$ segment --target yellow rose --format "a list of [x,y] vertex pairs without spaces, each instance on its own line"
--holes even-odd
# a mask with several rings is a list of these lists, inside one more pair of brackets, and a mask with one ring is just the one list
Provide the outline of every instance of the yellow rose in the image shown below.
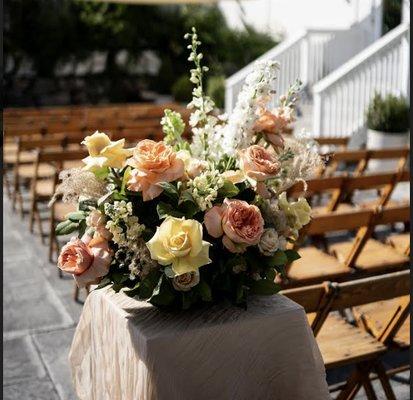
[[92,172],[104,167],[121,168],[123,167],[127,158],[131,156],[132,150],[124,148],[125,140],[123,139],[113,142],[109,138],[106,134],[97,131],[92,135],[87,137],[81,142],[88,148],[89,156],[82,161],[86,164],[84,169]]
[[156,232],[152,239],[146,243],[151,255],[152,259],[156,260],[159,264],[164,266],[171,265],[175,274],[180,275],[194,271],[198,271],[201,266],[211,263],[209,256],[209,247],[211,244],[202,240],[203,233],[201,223],[195,220],[181,218],[167,217],[163,223],[158,227]]
[[280,195],[279,200],[279,205],[286,215],[288,219],[292,224],[292,228],[298,230],[310,222],[311,207],[310,206],[305,198],[300,198],[295,202],[288,202],[285,192]]

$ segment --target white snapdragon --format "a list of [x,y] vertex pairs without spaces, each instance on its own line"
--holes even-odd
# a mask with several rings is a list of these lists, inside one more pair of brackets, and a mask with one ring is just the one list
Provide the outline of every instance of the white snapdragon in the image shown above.
[[268,62],[259,61],[254,66],[254,70],[247,77],[243,87],[238,97],[236,105],[230,117],[227,125],[224,131],[222,146],[226,154],[234,157],[236,150],[246,148],[251,144],[255,133],[253,128],[258,116],[256,111],[260,104],[258,99],[268,97],[272,90],[273,82],[276,78],[275,74],[278,67],[278,63],[274,61],[266,61]]

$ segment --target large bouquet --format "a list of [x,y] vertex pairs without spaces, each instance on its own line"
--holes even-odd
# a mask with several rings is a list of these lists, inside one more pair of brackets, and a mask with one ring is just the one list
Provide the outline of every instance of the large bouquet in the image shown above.
[[202,53],[198,52],[199,42],[195,29],[185,37],[191,40],[189,61],[194,63],[189,80],[194,83],[193,99],[187,107],[192,110],[189,121],[192,139],[190,143],[184,140],[185,125],[179,113],[167,109],[161,123],[165,136],[163,141],[142,140],[133,148],[125,148],[125,139],[112,142],[106,134],[97,132],[82,141],[89,151],[84,168],[65,171],[61,174],[62,181],[56,194],[77,204],[78,211],[71,213],[57,228],[57,234],[67,234],[77,231],[78,235],[62,248],[58,261],[59,268],[73,275],[79,288],[90,284],[111,285],[114,291],[123,290],[127,295],[146,300],[159,307],[187,309],[191,306],[226,300],[245,306],[249,294],[272,295],[280,289],[274,281],[285,265],[299,257],[295,251],[287,249],[297,238],[299,230],[310,221],[310,206],[304,198],[294,202],[287,200],[286,191],[295,181],[308,179],[321,162],[316,149],[306,140],[283,136],[292,121],[300,85],[298,81],[279,99],[277,107],[271,111],[266,108],[274,93],[271,88],[278,66],[275,62],[257,63],[241,91],[234,111],[229,117],[216,115],[213,101],[203,93],[203,75],[209,69],[202,65]]

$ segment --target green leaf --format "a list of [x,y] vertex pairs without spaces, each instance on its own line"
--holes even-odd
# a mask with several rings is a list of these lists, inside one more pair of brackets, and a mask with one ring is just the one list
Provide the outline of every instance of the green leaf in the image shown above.
[[265,273],[267,279],[271,281],[274,281],[276,276],[276,272],[273,268],[269,268],[271,269],[268,269]]
[[168,216],[178,217],[177,218],[183,217],[186,215],[182,212],[175,210],[172,205],[163,202],[159,202],[156,208],[157,210],[158,215],[160,219],[164,219]]
[[88,211],[92,208],[96,208],[97,204],[97,203],[95,200],[88,199],[80,201],[78,207],[79,211]]
[[94,171],[93,171],[96,177],[99,179],[103,180],[108,176],[109,172],[109,168],[107,167],[103,167],[98,169]]
[[57,236],[70,234],[77,230],[79,226],[79,224],[71,221],[69,219],[58,224],[55,229],[55,232]]
[[99,284],[96,288],[96,289],[100,289],[104,287],[105,287],[111,283],[111,280],[108,278],[106,277],[102,279]]
[[301,257],[297,251],[291,250],[284,250],[285,254],[287,257],[289,263],[301,258]]
[[158,271],[152,271],[141,281],[139,291],[139,297],[143,298],[144,299],[150,298],[153,292],[153,291],[157,284],[161,273]]
[[206,302],[208,302],[212,301],[212,294],[211,289],[207,282],[201,279],[201,280],[197,286],[195,288],[201,297],[202,300]]
[[269,257],[265,257],[265,263],[270,267],[280,266],[284,265],[288,263],[288,259],[284,251],[278,250],[277,251],[273,256]]
[[165,276],[162,274],[152,294],[152,295],[148,301],[152,304],[159,306],[165,306],[169,305],[173,302],[175,298],[175,294],[170,284]]
[[100,206],[108,200],[109,200],[109,198],[113,195],[113,191],[111,191],[107,193],[98,199],[97,204],[99,206]]
[[251,294],[264,295],[270,295],[275,294],[280,290],[280,286],[271,280],[261,279],[262,280],[255,281],[251,284],[250,288],[250,292]]
[[86,214],[82,211],[76,211],[67,215],[67,218],[73,222],[78,222],[86,218]]
[[175,273],[170,266],[166,266],[168,267],[165,267],[164,271],[165,275],[169,278],[173,278],[177,275]]
[[177,203],[178,202],[179,194],[176,187],[172,184],[168,182],[158,182],[160,183],[156,184],[164,189],[164,193],[175,203]]
[[224,184],[218,191],[218,197],[221,198],[230,198],[236,196],[239,192],[239,190],[236,185],[231,182],[226,180],[224,183]]
[[121,185],[121,189],[120,193],[124,195],[125,193],[125,189],[128,181],[131,175],[131,170],[133,169],[129,166],[128,166],[125,171],[123,175],[122,183]]

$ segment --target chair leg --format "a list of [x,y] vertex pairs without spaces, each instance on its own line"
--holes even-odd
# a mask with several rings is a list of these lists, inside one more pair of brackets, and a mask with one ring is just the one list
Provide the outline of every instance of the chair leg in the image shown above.
[[36,200],[35,202],[34,196],[31,200],[30,210],[29,215],[29,229],[30,233],[33,233],[33,229],[35,217],[35,213],[37,212]]
[[73,297],[74,301],[77,302],[79,301],[79,289],[76,283],[77,282],[74,282],[74,286]]
[[37,207],[36,207],[34,215],[37,223],[40,236],[41,242],[43,244],[45,244],[43,229],[42,223],[39,211],[38,211]]
[[390,383],[388,375],[387,375],[382,363],[378,362],[375,366],[375,370],[378,376],[381,383],[383,389],[385,393],[386,397],[387,400],[396,400],[396,398],[393,390]]
[[336,400],[349,400],[353,399],[359,390],[361,386],[361,376],[360,372],[358,368],[356,368],[356,369],[350,376],[347,381],[345,386],[336,398]]

